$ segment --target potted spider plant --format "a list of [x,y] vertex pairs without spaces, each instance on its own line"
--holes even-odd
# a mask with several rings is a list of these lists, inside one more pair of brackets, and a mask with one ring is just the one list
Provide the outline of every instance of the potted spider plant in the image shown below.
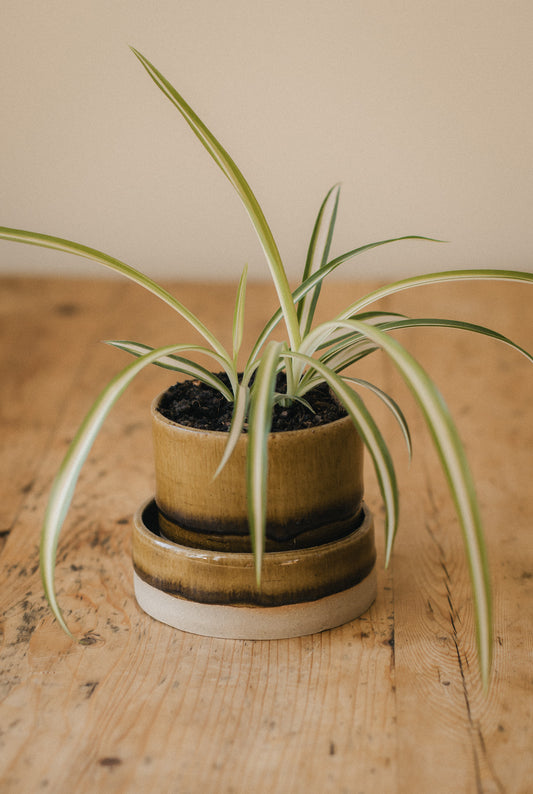
[[[98,396],[71,443],[52,486],[41,534],[40,565],[44,587],[51,609],[64,630],[70,634],[55,595],[54,572],[58,539],[81,468],[109,410],[134,377],[151,363],[181,374],[193,386],[226,407],[225,427],[200,427],[178,415],[168,413],[176,393],[172,388],[155,399],[152,409],[156,462],[156,496],[135,513],[133,546],[136,596],[142,607],[157,618],[187,630],[224,636],[291,636],[339,625],[365,611],[375,596],[375,553],[372,514],[363,502],[362,457],[365,446],[374,465],[385,506],[385,565],[389,563],[398,522],[399,500],[394,465],[386,443],[361,394],[369,390],[382,399],[397,419],[411,453],[409,430],[400,406],[379,388],[353,375],[353,365],[378,349],[386,352],[413,394],[425,418],[450,487],[462,531],[474,597],[479,663],[484,685],[489,681],[492,636],[489,573],[480,513],[470,469],[453,419],[431,377],[389,332],[413,327],[442,326],[483,334],[507,344],[533,361],[528,353],[498,332],[469,322],[434,318],[410,318],[372,308],[380,299],[403,290],[455,280],[500,279],[533,283],[533,273],[487,269],[446,271],[401,279],[351,301],[344,311],[326,322],[313,322],[323,280],[348,260],[377,246],[406,239],[430,239],[413,235],[364,245],[331,259],[329,254],[339,200],[339,186],[331,188],[321,205],[313,230],[301,283],[292,291],[274,238],[252,189],[231,157],[174,87],[139,51],[132,51],[163,94],[172,102],[237,192],[260,240],[280,305],[264,327],[239,372],[236,365],[243,334],[246,270],[242,273],[236,293],[231,352],[224,347],[199,317],[148,276],[101,251],[58,237],[0,226],[1,239],[50,248],[94,261],[130,279],[165,302],[203,338],[203,344],[176,343],[154,349],[142,343],[122,340],[108,343],[135,357]],[[304,423],[278,428],[279,414],[291,417],[297,409],[305,415]],[[209,366],[197,364],[198,355],[208,358]]]

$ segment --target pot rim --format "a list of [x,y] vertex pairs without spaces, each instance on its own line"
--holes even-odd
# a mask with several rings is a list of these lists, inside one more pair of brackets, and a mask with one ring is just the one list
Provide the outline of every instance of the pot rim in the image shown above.
[[[151,414],[154,420],[183,432],[211,437],[228,437],[228,431],[218,431],[192,427],[184,425],[169,419],[162,414],[159,410],[159,405],[163,397],[169,389],[165,389],[153,399],[150,408]],[[323,424],[310,427],[293,430],[273,431],[268,432],[269,437],[287,437],[296,438],[307,433],[327,432],[327,428],[334,426],[339,426],[344,423],[353,425],[353,421],[349,415],[346,415],[330,422]],[[241,432],[241,437],[247,437],[247,434]]]

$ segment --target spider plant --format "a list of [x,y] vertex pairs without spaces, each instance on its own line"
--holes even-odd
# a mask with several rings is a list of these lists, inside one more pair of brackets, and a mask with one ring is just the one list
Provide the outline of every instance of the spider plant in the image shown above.
[[[52,486],[41,533],[40,566],[45,591],[53,612],[63,629],[70,634],[55,595],[54,572],[58,539],[81,468],[109,410],[134,377],[148,365],[155,364],[203,381],[233,403],[233,417],[219,471],[225,464],[246,424],[248,435],[247,484],[249,525],[259,585],[265,540],[267,441],[275,402],[306,401],[307,392],[324,381],[343,404],[370,453],[386,508],[385,531],[385,564],[389,564],[399,517],[399,495],[392,457],[376,423],[360,395],[369,389],[386,403],[400,426],[411,454],[409,429],[399,405],[378,387],[347,373],[350,367],[377,349],[387,353],[413,394],[425,418],[450,487],[463,534],[474,597],[479,663],[484,686],[489,681],[492,638],[490,582],[482,524],[471,472],[457,430],[439,390],[424,369],[389,332],[415,327],[440,326],[473,332],[497,339],[533,360],[527,352],[496,331],[467,322],[435,318],[413,318],[369,308],[379,300],[403,290],[450,281],[492,279],[533,282],[533,274],[506,270],[459,270],[425,274],[393,282],[353,301],[345,310],[327,322],[313,323],[323,280],[347,261],[377,246],[408,239],[431,239],[412,235],[363,245],[331,259],[329,252],[339,204],[339,185],[331,187],[320,207],[312,234],[300,285],[291,290],[276,242],[255,194],[231,157],[174,87],[139,51],[132,50],[153,81],[180,113],[232,185],[243,204],[259,238],[279,300],[279,308],[268,321],[248,355],[241,374],[237,369],[237,358],[242,342],[247,271],[243,271],[237,290],[233,320],[232,349],[228,351],[201,320],[172,295],[145,274],[103,252],[62,238],[0,226],[1,239],[45,247],[92,260],[125,276],[162,300],[203,337],[203,344],[173,344],[155,349],[135,341],[108,342],[135,357],[102,391],[82,423],[65,456]],[[209,369],[195,362],[199,354],[209,357],[213,369],[227,373],[229,387]],[[286,393],[276,393],[276,375],[282,370],[286,374]],[[271,336],[281,323],[280,340]]]

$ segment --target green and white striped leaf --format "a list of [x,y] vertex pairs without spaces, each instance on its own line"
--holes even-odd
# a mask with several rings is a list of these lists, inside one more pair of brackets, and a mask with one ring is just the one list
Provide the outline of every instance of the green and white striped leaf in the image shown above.
[[399,405],[392,397],[375,385],[363,379],[352,377],[343,376],[343,380],[347,380],[369,390],[381,399],[389,409],[397,421],[405,440],[410,461],[412,458],[412,441],[408,425],[404,415]]
[[55,562],[59,535],[72,499],[76,483],[82,466],[103,423],[111,408],[129,384],[141,370],[161,357],[170,355],[176,350],[176,346],[168,346],[154,350],[131,363],[110,381],[93,404],[70,445],[52,485],[41,534],[40,551],[40,567],[44,590],[52,611],[62,628],[68,635],[72,636],[57,601],[54,584],[55,578]]
[[265,255],[277,293],[291,344],[296,349],[300,340],[298,320],[290,289],[278,248],[263,212],[251,188],[243,175],[228,153],[184,99],[165,77],[157,70],[155,66],[136,49],[131,48],[151,78],[164,94],[179,111],[189,126],[230,182],[241,200],[253,225]]
[[[169,355],[158,359],[152,363],[162,368],[182,373],[199,380],[221,393],[230,402],[234,399],[232,393],[224,383],[213,373],[195,362],[177,355]],[[211,357],[226,371],[235,391],[238,387],[238,377],[233,368],[228,367],[228,362],[209,349],[201,346],[180,345],[175,348],[180,351],[198,352]],[[141,343],[124,340],[106,340],[105,343],[115,348],[119,349],[137,357],[150,353],[154,348]]]
[[[324,266],[314,273],[295,289],[292,294],[292,298],[295,304],[298,304],[316,285],[320,283],[335,269],[348,260],[373,248],[392,243],[407,240],[420,240],[436,242],[440,241],[425,237],[412,235],[397,238],[393,238],[361,246],[346,253],[336,258]],[[264,327],[254,345],[249,357],[249,362],[253,362],[257,357],[261,349],[269,336],[282,318],[282,312],[279,308],[272,316]]]
[[492,338],[512,348],[533,363],[533,356],[526,350],[501,333],[487,327],[460,320],[452,320],[444,318],[404,318],[406,319],[391,320],[377,326],[385,331],[422,327],[439,327],[463,330]]
[[[513,348],[533,363],[533,356],[524,349],[502,334],[487,327],[459,320],[451,320],[444,318],[404,318],[398,317],[375,325],[383,330],[387,331],[423,327],[439,327],[463,330],[492,338]],[[379,348],[359,333],[339,336],[340,343],[334,344],[331,349],[319,358],[334,371],[339,372],[358,361],[363,357],[375,351]],[[301,347],[308,353],[307,347],[313,348],[317,341],[325,335],[317,327],[315,336],[312,331]],[[359,315],[352,319],[361,319]],[[333,344],[337,340],[331,340]]]
[[[327,334],[320,327],[316,333],[310,332],[304,340],[300,349],[307,355],[312,355],[318,350],[327,350],[320,355],[320,360],[333,370],[339,372],[375,350],[376,346],[357,334],[352,332],[339,334],[334,328]],[[387,312],[369,312],[359,314],[355,319],[380,327],[385,323],[407,318],[397,313]],[[309,372],[308,374],[312,380],[316,380],[316,376]]]
[[[359,361],[366,356],[374,352],[378,349],[376,345],[362,338],[358,334],[345,335],[342,340],[338,345],[334,345],[324,353],[319,356],[319,360],[326,365],[333,371],[339,373]],[[320,381],[318,375],[309,370],[304,376],[301,385],[306,391],[310,387],[316,386]],[[348,341],[348,336],[353,340],[350,344]],[[310,354],[306,349],[305,353]]]
[[485,688],[489,682],[492,648],[492,628],[490,584],[487,557],[479,509],[472,476],[457,429],[438,389],[421,366],[397,341],[379,329],[355,320],[345,320],[345,327],[364,334],[388,354],[413,394],[424,416],[445,473],[461,524],[474,596],[477,636],[481,675]]
[[469,280],[500,280],[533,283],[533,273],[498,269],[465,269],[463,270],[445,271],[421,275],[404,279],[381,287],[371,292],[354,302],[334,319],[343,320],[352,317],[374,302],[383,298],[407,289],[440,283]]
[[284,356],[298,359],[317,371],[321,377],[329,386],[346,408],[372,458],[380,489],[386,510],[385,532],[386,544],[385,564],[388,565],[398,524],[399,506],[397,483],[394,467],[390,453],[382,435],[360,396],[339,376],[319,361],[308,356],[293,352],[286,352]]
[[[437,327],[457,329],[479,334],[492,338],[511,347],[529,360],[533,362],[533,357],[526,350],[498,332],[483,326],[467,322],[442,318],[397,318],[376,325],[384,331],[398,330],[421,327]],[[320,360],[336,372],[340,372],[358,361],[363,357],[375,351],[379,348],[358,333],[339,336],[340,343],[336,343],[335,339],[331,340],[332,346],[325,354],[320,355]],[[314,340],[311,336],[305,340],[304,345],[312,347],[320,337],[320,328]],[[312,385],[317,385],[315,380]],[[305,383],[306,389],[309,384]]]
[[239,351],[242,343],[244,327],[244,315],[248,266],[246,265],[243,270],[238,286],[235,304],[233,322],[233,359],[236,366]]
[[[372,325],[382,326],[380,324],[390,321],[395,321],[399,319],[408,319],[406,315],[395,312],[372,311],[357,314],[353,318]],[[360,336],[351,332],[344,332],[337,336],[332,331],[331,337],[316,349],[321,350],[327,347],[330,351],[334,348],[339,350],[349,345]]]
[[[501,280],[533,283],[533,274],[519,271],[488,269],[480,269],[476,270],[466,270],[446,271],[422,275],[401,280],[377,289],[357,300],[333,320],[342,320],[353,318],[371,304],[378,300],[401,291],[419,286],[431,285],[441,283],[468,280]],[[328,340],[327,334],[322,337],[315,335],[312,339],[306,338],[305,343],[310,346],[314,344],[314,349],[318,349],[323,342]]]
[[[335,185],[328,192],[320,207],[310,240],[302,281],[302,283],[327,262],[333,236],[339,201],[340,185]],[[302,338],[306,335],[311,327],[321,287],[320,280],[312,291],[308,292],[303,299],[299,302],[297,311]]]
[[222,345],[203,323],[179,301],[167,291],[147,276],[134,268],[98,250],[58,237],[0,226],[0,239],[51,249],[71,254],[99,263],[107,268],[119,273],[156,296],[173,309],[189,323],[212,347],[226,361],[232,361]]
[[378,349],[374,344],[365,340],[359,339],[350,346],[344,347],[338,352],[334,350],[320,356],[320,360],[335,372],[339,373],[360,360],[364,357],[374,352]]
[[267,443],[272,421],[272,413],[276,379],[281,353],[286,347],[284,343],[270,342],[267,346],[258,368],[251,392],[248,428],[247,477],[248,514],[251,540],[254,553],[257,583],[260,584],[262,563],[265,541],[266,511],[266,500],[268,465]]
[[231,423],[227,441],[222,458],[212,479],[216,479],[222,471],[234,450],[244,428],[248,406],[249,398],[249,388],[245,385],[241,383],[238,387],[236,394]]
[[301,396],[297,395],[291,395],[290,397],[285,393],[274,393],[274,404],[279,404],[285,406],[290,405],[293,401],[298,403],[302,405],[311,413],[315,414],[316,412],[310,403]]

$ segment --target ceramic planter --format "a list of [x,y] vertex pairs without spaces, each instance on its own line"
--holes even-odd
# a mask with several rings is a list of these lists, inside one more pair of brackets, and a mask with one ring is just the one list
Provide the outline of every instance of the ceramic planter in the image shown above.
[[203,431],[184,427],[166,419],[158,412],[159,397],[152,406],[156,477],[156,497],[141,507],[135,517],[133,540],[134,579],[137,602],[150,615],[180,629],[210,636],[256,639],[271,639],[315,633],[354,619],[371,605],[376,591],[373,517],[363,502],[363,445],[348,417],[316,428],[269,434],[269,453],[266,549],[260,591],[257,587],[248,531],[245,466],[247,437],[244,433],[223,472],[213,480],[227,437],[225,433]]

